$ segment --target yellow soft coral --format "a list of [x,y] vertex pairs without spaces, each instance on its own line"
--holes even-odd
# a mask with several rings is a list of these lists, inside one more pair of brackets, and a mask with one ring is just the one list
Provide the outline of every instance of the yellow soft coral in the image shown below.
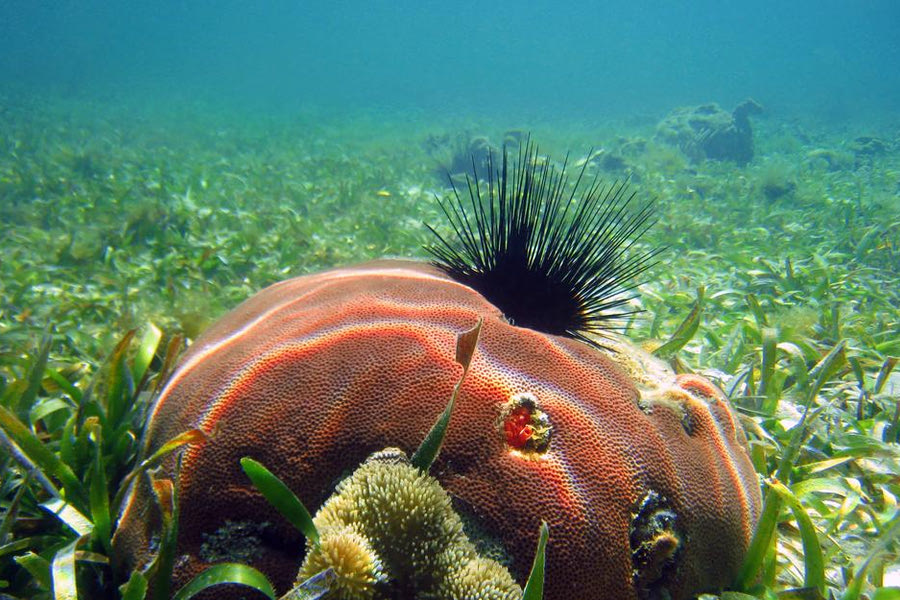
[[420,599],[514,600],[521,597],[522,592],[507,570],[494,560],[481,557],[465,535],[459,516],[453,511],[449,497],[436,480],[412,466],[401,449],[389,448],[372,456],[348,478],[339,484],[335,493],[320,510],[314,520],[321,537],[320,545],[309,544],[307,555],[298,575],[298,581],[302,581],[329,567],[334,569],[338,581],[328,597],[344,600],[375,599],[387,596],[387,590],[401,590]]
[[315,552],[309,552],[305,565],[313,574],[332,568],[336,577],[334,586],[331,592],[333,597],[340,600],[371,599],[376,598],[376,584],[385,581],[380,560],[371,547],[367,539],[349,526],[339,526],[322,530],[320,542]]
[[508,571],[496,561],[481,557],[475,556],[458,566],[450,576],[444,578],[443,584],[440,594],[434,598],[448,598],[472,600],[508,600],[521,598],[522,590],[511,578]]

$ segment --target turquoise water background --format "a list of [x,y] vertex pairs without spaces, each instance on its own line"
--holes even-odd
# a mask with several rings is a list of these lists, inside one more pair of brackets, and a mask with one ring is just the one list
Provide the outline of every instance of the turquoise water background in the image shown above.
[[505,114],[526,117],[551,111],[557,115],[632,115],[643,111],[663,114],[674,106],[714,101],[729,107],[750,95],[776,112],[813,112],[838,120],[866,114],[895,114],[900,103],[900,4],[891,0],[851,1],[673,2],[474,2],[381,2],[353,1],[329,3],[274,1],[113,2],[93,1],[3,2],[0,14],[0,87],[72,96],[137,97],[152,101],[211,100],[266,110],[304,105],[337,108],[429,109],[445,113]]
[[[121,340],[157,335],[170,358],[223,314],[270,284],[290,277],[384,257],[428,259],[433,227],[447,237],[453,233],[435,198],[450,198],[449,174],[467,201],[465,174],[474,153],[514,146],[530,132],[540,146],[539,162],[567,168],[573,180],[581,168],[604,186],[627,181],[638,205],[652,205],[656,223],[629,251],[664,248],[628,303],[638,312],[621,330],[646,349],[671,348],[677,369],[705,375],[726,390],[750,430],[759,473],[772,475],[794,441],[796,419],[815,398],[807,452],[797,464],[808,495],[802,498],[819,533],[830,594],[841,595],[861,564],[871,564],[869,587],[900,584],[900,566],[868,562],[898,532],[900,381],[900,210],[900,0],[723,2],[377,1],[324,2],[229,0],[0,0],[0,404],[35,391],[30,416],[55,446],[70,415],[90,435],[94,384],[119,377],[109,358]],[[670,135],[694,115],[714,114],[732,127],[732,111],[749,97],[762,106],[741,132],[753,156],[711,156],[696,152],[710,137],[703,124],[679,140]],[[805,586],[798,529],[778,526],[779,560],[771,593]],[[0,594],[33,599],[39,585],[7,551],[0,561]],[[43,556],[56,552],[60,524],[30,499],[19,535],[51,532]],[[0,469],[0,504],[8,506],[17,490],[9,466]],[[43,349],[55,376],[34,388]],[[109,460],[123,474],[134,466],[132,454]],[[86,478],[93,460],[80,460],[74,472]],[[839,355],[841,368],[819,366]]]
[[[469,166],[468,154],[480,139],[498,152],[509,129],[530,133],[558,163],[570,151],[574,162],[594,149],[592,171],[606,181],[629,180],[642,200],[655,200],[661,224],[647,240],[673,249],[666,266],[647,279],[660,290],[696,286],[711,279],[740,290],[758,261],[809,261],[816,245],[832,263],[843,264],[846,253],[862,256],[881,279],[900,271],[898,210],[900,145],[900,2],[794,2],[404,2],[73,1],[0,3],[0,325],[7,333],[6,347],[24,344],[48,323],[79,332],[79,343],[92,346],[148,319],[196,333],[211,319],[266,285],[288,276],[384,256],[425,257],[422,246],[432,239],[422,223],[444,223],[434,198],[447,192],[447,174],[453,160]],[[660,136],[659,123],[675,108],[715,102],[727,113],[749,96],[765,108],[751,119],[755,154],[749,164],[698,160]],[[698,265],[730,273],[726,279],[704,273],[669,282]],[[721,262],[690,258],[690,251],[726,257]]]

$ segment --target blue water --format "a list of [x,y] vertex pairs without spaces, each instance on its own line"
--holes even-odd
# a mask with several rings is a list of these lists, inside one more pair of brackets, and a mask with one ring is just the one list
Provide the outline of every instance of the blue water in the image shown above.
[[850,1],[676,2],[501,2],[467,1],[387,2],[353,1],[331,3],[218,1],[4,1],[0,7],[0,88],[92,97],[139,97],[152,100],[201,98],[247,106],[418,109],[481,114],[631,115],[641,113],[663,114],[675,106],[713,101],[730,107],[749,95],[776,112],[818,112],[831,118],[846,118],[863,113],[894,115],[900,105],[900,3],[895,0]]

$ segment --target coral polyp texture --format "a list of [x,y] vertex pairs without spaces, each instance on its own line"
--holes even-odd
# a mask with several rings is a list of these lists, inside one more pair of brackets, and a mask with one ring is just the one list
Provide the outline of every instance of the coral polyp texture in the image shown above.
[[[606,340],[601,345],[515,326],[480,293],[429,264],[411,261],[380,261],[286,280],[261,291],[216,323],[193,344],[151,408],[143,450],[149,454],[180,432],[199,426],[211,439],[184,452],[180,466],[171,458],[156,476],[175,478],[180,494],[180,521],[174,590],[221,556],[210,556],[208,544],[231,532],[233,547],[254,549],[247,562],[263,570],[282,592],[290,588],[304,559],[304,540],[265,500],[242,471],[239,460],[247,455],[265,464],[314,511],[323,505],[340,481],[374,452],[390,446],[413,452],[446,405],[463,369],[453,360],[457,335],[484,319],[477,349],[459,394],[441,452],[430,472],[449,494],[478,549],[491,549],[522,585],[533,561],[541,520],[548,521],[546,600],[684,598],[728,585],[742,561],[760,509],[759,483],[748,457],[745,437],[724,394],[702,377],[678,375],[624,341]],[[153,558],[159,518],[148,483],[140,481],[130,491],[114,541],[117,556],[125,568],[143,567]],[[364,540],[347,531],[341,543],[355,546],[354,560],[373,582],[384,576],[386,556],[376,560]]]
[[362,600],[382,598],[438,598],[446,600],[520,600],[522,592],[507,570],[496,561],[480,556],[464,532],[462,522],[451,506],[450,498],[436,480],[413,466],[401,450],[390,448],[373,455],[347,479],[342,482],[313,520],[321,537],[319,544],[307,542],[307,554],[297,579],[299,584],[330,567],[336,574],[337,582],[332,589],[332,596],[340,600]]

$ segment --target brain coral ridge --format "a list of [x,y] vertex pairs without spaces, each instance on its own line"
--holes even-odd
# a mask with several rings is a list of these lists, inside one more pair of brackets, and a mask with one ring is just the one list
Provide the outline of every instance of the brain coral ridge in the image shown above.
[[[444,408],[462,369],[453,359],[457,335],[483,319],[478,346],[455,406],[444,445],[431,471],[466,522],[503,547],[513,578],[522,583],[528,576],[542,519],[548,522],[546,600],[671,598],[677,600],[728,585],[741,563],[761,506],[759,484],[747,452],[746,439],[723,393],[701,376],[679,376],[624,341],[606,351],[580,341],[515,326],[481,295],[428,264],[411,261],[380,261],[287,280],[267,288],[237,307],[196,340],[152,407],[143,450],[147,456],[175,435],[196,426],[216,435],[184,452],[179,470],[174,458],[161,465],[161,477],[176,477],[180,492],[180,522],[175,589],[209,565],[201,552],[204,542],[230,523],[269,523],[264,530],[247,526],[260,553],[251,563],[269,575],[280,591],[289,589],[303,559],[303,538],[259,495],[241,469],[239,459],[248,455],[270,467],[311,509],[322,507],[341,479],[373,453],[390,446],[412,453]],[[129,493],[114,542],[121,568],[129,569],[149,563],[159,519],[149,486],[142,480]],[[359,542],[356,562],[370,566],[371,579],[390,578],[394,558],[367,537],[378,560]],[[419,488],[403,501],[409,506],[424,502],[430,493]],[[385,535],[400,535],[399,518],[379,524]],[[374,477],[366,480],[373,494],[387,484]],[[433,514],[412,512],[406,519],[437,519]],[[427,552],[413,548],[416,560],[428,561]],[[476,563],[465,568],[472,574],[485,567]]]

